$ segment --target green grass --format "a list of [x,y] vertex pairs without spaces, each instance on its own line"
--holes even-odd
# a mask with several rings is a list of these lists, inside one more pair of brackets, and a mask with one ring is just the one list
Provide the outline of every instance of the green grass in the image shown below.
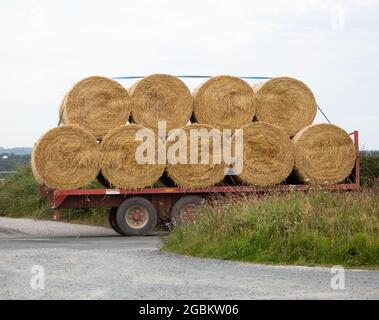
[[30,166],[20,166],[15,174],[8,175],[4,180],[0,181],[0,216],[20,217],[25,216],[36,217],[42,214],[47,208],[46,201],[39,199],[37,195],[37,184],[34,179],[31,172]]
[[[33,176],[29,165],[19,166],[15,174],[8,175],[5,179],[0,181],[0,216],[40,219],[52,219],[53,215],[53,210],[48,208],[46,200],[39,199],[37,192],[37,183]],[[96,225],[108,227],[108,209],[104,208],[97,208],[95,209],[65,209],[61,210],[61,220],[69,222]],[[93,181],[87,188],[96,188],[101,187],[97,181]]]
[[252,262],[276,264],[323,265],[343,265],[349,267],[379,267],[379,198],[377,190],[367,190],[360,192],[333,193],[325,191],[316,191],[307,193],[293,192],[285,196],[275,194],[260,198],[248,198],[238,197],[216,201],[212,205],[208,205],[198,212],[197,219],[193,222],[189,222],[175,229],[165,241],[163,250],[187,255]]
[[[165,245],[164,250],[194,255],[237,260],[270,263],[317,264],[343,264],[347,266],[379,266],[378,233],[378,191],[379,159],[376,155],[364,155],[361,159],[361,172],[364,184],[374,188],[358,192],[342,193],[314,192],[307,194],[293,192],[287,197],[275,195],[255,201],[254,199],[238,198],[219,201],[212,206],[207,206],[194,224],[178,228],[170,236]],[[6,176],[5,180],[0,180],[0,216],[42,219],[52,219],[53,211],[48,208],[46,201],[37,197],[37,184],[33,176],[29,165],[18,166],[17,173]],[[94,209],[65,209],[61,211],[63,221],[104,226],[108,226],[108,209],[104,208]],[[95,180],[87,187],[94,188],[101,187]]]
[[[20,165],[15,174],[7,175],[5,179],[0,181],[0,216],[19,218],[29,218],[47,220],[53,219],[53,210],[49,208],[45,199],[41,200],[37,194],[38,185],[33,176],[30,165]],[[62,221],[81,224],[95,225],[99,226],[110,227],[108,220],[109,208],[95,208],[93,209],[64,209],[60,210]],[[104,187],[97,181],[92,181],[89,185],[85,187],[91,189]]]

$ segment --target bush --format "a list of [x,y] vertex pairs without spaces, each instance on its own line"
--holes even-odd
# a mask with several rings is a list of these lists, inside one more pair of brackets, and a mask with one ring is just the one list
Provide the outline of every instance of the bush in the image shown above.
[[360,157],[361,175],[361,181],[362,185],[366,185],[367,186],[372,187],[378,184],[379,176],[379,156],[374,154],[365,153],[361,153]]
[[[38,185],[33,176],[30,165],[25,165],[19,166],[15,174],[8,175],[5,179],[0,181],[0,216],[17,217],[24,217],[44,219],[52,219],[53,211],[49,208],[45,199],[40,199],[37,194],[37,189]],[[66,221],[98,225],[109,226],[107,214],[108,210],[104,208],[98,208],[94,209],[65,209],[61,210],[61,220]],[[87,188],[97,188],[101,186],[97,181],[93,181]]]
[[379,267],[379,196],[372,191],[336,193],[321,191],[305,193],[295,191],[285,196],[275,194],[260,198],[238,198],[220,200],[211,205],[205,206],[199,213],[194,222],[188,222],[174,230],[165,241],[163,250],[196,256],[266,263],[313,265],[334,265]]
[[37,193],[37,184],[32,174],[30,166],[24,166],[20,166],[15,174],[8,175],[4,180],[0,181],[0,216],[9,216],[13,217],[28,216],[37,216],[47,208],[46,201],[38,198]]

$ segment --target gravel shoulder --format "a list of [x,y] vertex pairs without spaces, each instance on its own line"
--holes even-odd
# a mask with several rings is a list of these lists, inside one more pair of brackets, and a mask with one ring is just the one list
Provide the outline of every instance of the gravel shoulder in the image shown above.
[[[333,290],[330,285],[333,275],[329,268],[319,268],[284,266],[269,266],[209,259],[202,259],[159,252],[160,238],[155,236],[145,237],[121,237],[108,228],[74,225],[58,222],[0,218],[0,299],[284,299],[379,299],[379,271],[345,270],[345,290]],[[45,288],[41,290],[33,290],[30,285],[33,275],[30,270],[34,265],[43,266],[45,275]]]
[[67,223],[55,221],[49,221],[18,218],[17,219],[13,218],[0,217],[0,240],[5,238],[18,237],[38,237],[42,238],[49,237],[80,237],[103,236],[114,236],[118,234],[109,228]]

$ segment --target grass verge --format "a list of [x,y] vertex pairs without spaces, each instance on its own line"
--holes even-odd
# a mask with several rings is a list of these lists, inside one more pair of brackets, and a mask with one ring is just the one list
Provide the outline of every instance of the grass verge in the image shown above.
[[366,190],[359,192],[348,192],[342,193],[322,191],[315,191],[307,193],[292,192],[285,196],[276,194],[258,198],[235,197],[216,201],[212,204],[206,206],[199,212],[195,221],[185,223],[174,230],[165,241],[163,250],[187,255],[252,262],[276,264],[323,265],[342,265],[348,267],[358,267],[379,268],[379,196],[377,190]]
[[[19,218],[26,218],[52,220],[53,215],[53,210],[49,209],[45,199],[39,199],[37,192],[37,183],[32,174],[30,165],[20,166],[15,174],[8,175],[5,179],[0,181],[0,216]],[[93,225],[109,227],[108,216],[108,209],[104,208],[98,208],[94,209],[65,209],[61,210],[61,220],[67,222]],[[98,182],[94,181],[88,188],[94,188],[99,187]]]

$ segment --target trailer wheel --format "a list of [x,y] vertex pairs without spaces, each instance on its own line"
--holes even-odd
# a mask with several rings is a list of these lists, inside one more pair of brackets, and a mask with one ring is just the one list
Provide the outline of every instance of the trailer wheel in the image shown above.
[[117,209],[116,207],[112,207],[109,212],[108,219],[109,217],[109,222],[112,229],[121,235],[124,235],[120,228],[118,226],[116,220],[116,215]]
[[171,217],[175,220],[177,224],[181,224],[187,220],[189,220],[193,221],[195,217],[195,213],[196,209],[197,209],[204,205],[205,201],[203,197],[195,195],[189,195],[181,198],[175,203],[172,209],[171,213]]
[[151,202],[144,198],[140,197],[135,197],[125,200],[118,208],[116,214],[116,223],[117,225],[124,235],[131,236],[140,236],[148,234],[156,225],[157,221],[157,212],[155,208]]

